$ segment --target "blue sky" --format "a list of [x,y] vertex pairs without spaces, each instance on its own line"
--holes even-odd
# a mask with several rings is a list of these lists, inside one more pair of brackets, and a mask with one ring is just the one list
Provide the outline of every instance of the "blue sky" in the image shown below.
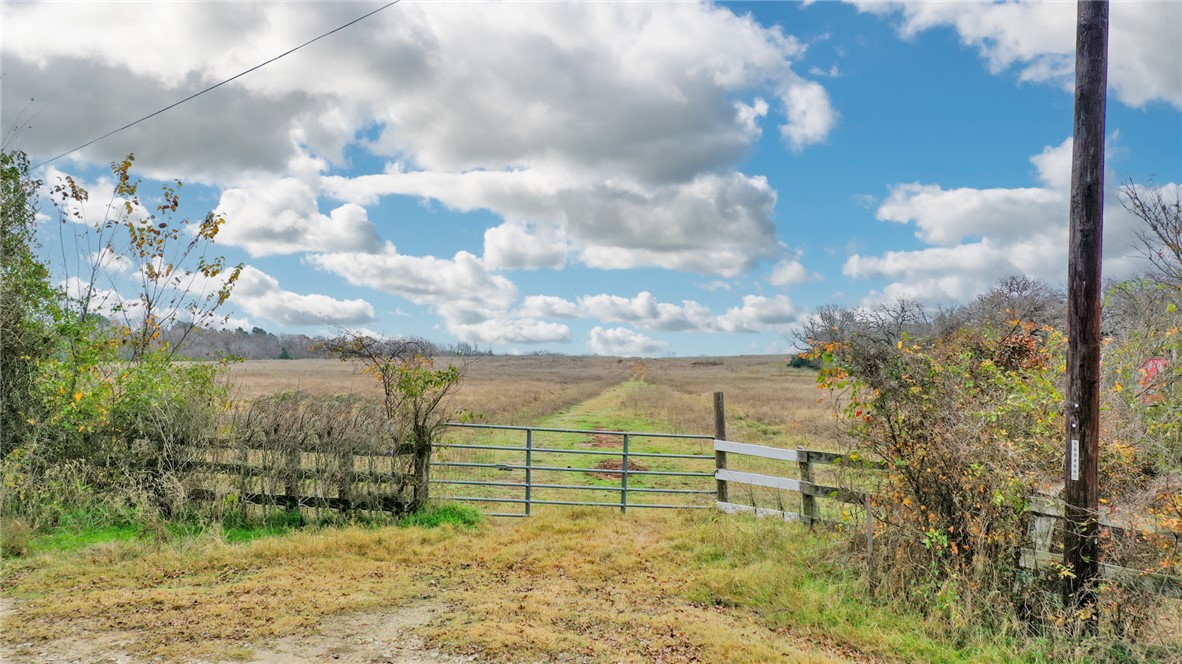
[[[130,151],[147,178],[183,178],[187,213],[217,209],[229,218],[216,251],[247,266],[226,311],[230,325],[315,334],[344,328],[467,342],[506,353],[536,350],[652,356],[784,352],[787,335],[820,304],[863,306],[904,296],[935,304],[969,300],[1002,277],[1023,273],[1061,285],[1066,271],[1067,189],[1071,147],[1075,3],[759,3],[703,4],[418,3],[406,1],[208,94],[40,169],[47,183],[70,175],[100,191],[107,163]],[[4,3],[2,126],[21,126],[6,147],[26,150],[37,163],[245,69],[379,6],[353,3]],[[1176,3],[1131,2],[1111,6],[1105,272],[1118,279],[1138,273],[1133,220],[1120,206],[1116,189],[1128,180],[1177,191],[1182,175],[1182,10]],[[43,205],[46,256],[62,254],[53,209]]]

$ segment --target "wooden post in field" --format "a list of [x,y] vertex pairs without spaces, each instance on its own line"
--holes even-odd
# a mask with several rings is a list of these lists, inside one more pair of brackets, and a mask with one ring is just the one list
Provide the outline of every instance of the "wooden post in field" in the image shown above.
[[339,474],[338,495],[348,510],[352,508],[353,493],[354,459],[352,444],[342,440],[338,454],[338,470]]
[[[1099,574],[1098,509],[1098,473],[1101,327],[1100,306],[1103,212],[1105,126],[1108,38],[1108,1],[1080,0],[1077,7],[1077,42],[1073,156],[1071,177],[1068,273],[1068,332],[1066,412],[1066,504],[1064,526],[1064,564],[1071,573],[1065,580],[1063,590],[1066,603],[1080,610],[1095,609],[1096,598],[1094,583]],[[1087,624],[1086,630],[1094,632],[1098,622],[1094,617]]]
[[871,510],[871,496],[868,492],[864,497],[865,519],[865,532],[867,564],[867,582],[870,593],[873,597],[876,585],[873,552],[873,539],[874,531],[873,516]]
[[[812,488],[801,486],[801,520],[811,528],[817,516],[816,509],[816,501],[814,495],[807,490]],[[797,449],[798,460],[799,478],[802,484],[807,482],[811,484],[814,480],[808,450]]]
[[[723,392],[714,392],[715,440],[726,440],[725,408]],[[729,502],[727,481],[718,479],[716,485],[717,502]],[[715,450],[716,470],[727,469],[727,452]]]
[[285,481],[284,494],[290,499],[299,495],[299,479],[302,463],[302,456],[298,441],[285,441],[287,446],[284,451]]

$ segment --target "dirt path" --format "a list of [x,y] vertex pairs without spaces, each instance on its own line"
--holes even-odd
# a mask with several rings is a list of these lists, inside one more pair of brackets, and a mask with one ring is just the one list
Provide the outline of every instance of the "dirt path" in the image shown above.
[[[418,604],[388,611],[342,615],[327,619],[315,633],[287,637],[256,645],[246,662],[250,664],[290,664],[332,662],[347,664],[419,664],[423,663],[454,664],[485,661],[476,654],[457,656],[431,647],[415,630],[429,623],[441,608],[431,604]],[[41,643],[12,644],[0,641],[0,662],[16,664],[139,664],[150,660],[138,657],[126,650],[134,639],[131,633],[108,632],[99,635],[89,634],[83,637],[69,635]],[[0,597],[0,626],[15,615],[16,600]],[[210,661],[203,659],[192,659],[194,664]]]

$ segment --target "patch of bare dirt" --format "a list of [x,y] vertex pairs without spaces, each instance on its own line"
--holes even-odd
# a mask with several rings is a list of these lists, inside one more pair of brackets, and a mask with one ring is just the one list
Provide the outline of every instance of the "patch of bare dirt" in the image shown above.
[[[454,664],[486,661],[477,654],[456,655],[441,651],[416,634],[414,630],[429,623],[440,609],[435,605],[425,604],[384,611],[339,616],[326,620],[315,634],[294,635],[253,646],[253,657],[247,661],[251,664],[289,664],[339,662],[346,664]],[[134,638],[132,633],[107,632],[102,634],[70,635],[40,643],[12,643],[0,641],[0,662],[16,664],[139,664],[148,661],[127,651]],[[0,597],[0,626],[15,614],[13,600]],[[222,660],[202,658],[183,660],[195,664],[204,664]]]
[[609,434],[593,434],[587,446],[594,448],[622,449],[622,437]]
[[428,624],[440,609],[435,605],[426,604],[410,607],[403,607],[391,612],[376,612],[343,616],[326,621],[316,635],[286,637],[257,650],[250,664],[282,664],[294,662],[339,662],[353,664],[416,664],[429,662],[446,664],[483,661],[475,654],[457,656],[440,651],[415,634],[415,629]]
[[[622,459],[605,459],[595,464],[595,468],[603,470],[614,470],[618,471],[623,470],[623,463]],[[601,479],[616,480],[620,479],[621,473],[600,473],[589,471],[588,474]],[[650,468],[631,459],[628,462],[628,471],[645,471]]]

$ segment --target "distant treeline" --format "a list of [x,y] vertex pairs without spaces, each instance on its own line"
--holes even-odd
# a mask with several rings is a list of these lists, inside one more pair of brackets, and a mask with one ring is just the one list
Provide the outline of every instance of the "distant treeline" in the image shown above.
[[[161,332],[175,348],[179,357],[190,359],[206,359],[229,358],[252,360],[279,359],[310,359],[336,357],[323,349],[330,337],[283,333],[275,334],[257,326],[248,331],[240,327],[236,329],[210,329],[190,328],[182,324],[177,324]],[[414,338],[433,357],[457,356],[471,357],[495,355],[493,351],[465,342],[441,343],[419,338]],[[533,351],[529,355],[562,355],[552,351]]]

